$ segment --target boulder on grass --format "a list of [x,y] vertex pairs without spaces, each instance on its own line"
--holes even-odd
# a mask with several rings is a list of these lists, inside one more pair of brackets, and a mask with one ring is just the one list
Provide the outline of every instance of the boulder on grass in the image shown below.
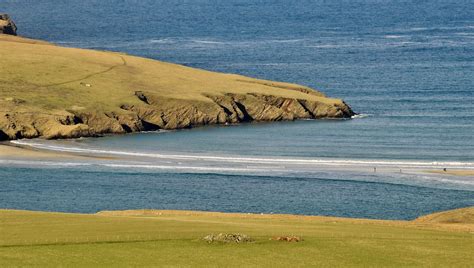
[[228,234],[220,233],[216,235],[215,234],[211,234],[204,237],[203,240],[209,243],[219,243],[217,242],[226,243],[245,243],[252,242],[255,240],[250,237],[244,234]]

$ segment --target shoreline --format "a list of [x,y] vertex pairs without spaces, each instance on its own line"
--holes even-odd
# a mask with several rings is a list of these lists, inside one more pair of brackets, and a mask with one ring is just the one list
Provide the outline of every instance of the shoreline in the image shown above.
[[[474,177],[474,169],[458,167],[449,168],[444,172],[442,166],[438,169],[427,167],[403,167],[403,165],[398,166],[394,164],[374,163],[369,162],[365,163],[361,160],[354,160],[355,163],[350,164],[341,162],[337,159],[329,159],[321,163],[316,162],[311,164],[319,170],[336,171],[353,171],[378,174],[388,173],[411,174],[427,174],[447,176],[470,177]],[[17,160],[21,159],[34,160],[56,160],[60,159],[81,160],[93,159],[100,160],[126,160],[134,159],[138,156],[118,155],[110,155],[106,153],[86,153],[78,152],[58,151],[41,148],[37,148],[33,146],[13,144],[9,141],[0,142],[0,159],[7,160]],[[300,160],[305,163],[296,164],[305,166],[309,164],[304,161],[312,161],[305,159],[296,159],[296,162]],[[253,156],[251,157],[240,157],[243,159],[259,159],[263,157]],[[176,156],[163,154],[163,157],[172,159]],[[224,157],[214,157],[218,159],[227,159]],[[199,161],[209,161],[209,159],[202,159]],[[143,164],[149,164],[154,162],[143,162]],[[270,157],[264,157],[264,159],[273,159]],[[209,157],[211,162],[213,157]],[[375,171],[372,169],[376,167]]]
[[57,152],[44,150],[34,149],[36,148],[30,147],[30,148],[22,146],[12,144],[8,142],[0,142],[0,158],[4,157],[9,158],[29,158],[27,159],[34,158],[48,159],[51,158],[56,159],[63,156],[67,156],[73,158],[78,157],[71,154],[62,154]]
[[5,142],[0,142],[0,159],[23,159],[46,160],[53,160],[61,158],[64,159],[64,158],[80,160],[89,159],[99,159],[110,160],[117,159],[116,157],[98,156],[69,152],[60,152],[51,150],[41,149],[36,148],[29,146],[24,146],[12,144],[7,141]]

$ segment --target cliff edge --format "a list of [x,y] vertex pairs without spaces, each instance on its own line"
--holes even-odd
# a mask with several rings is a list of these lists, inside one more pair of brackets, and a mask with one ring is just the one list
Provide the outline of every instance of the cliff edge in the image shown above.
[[243,122],[327,118],[350,118],[354,113],[348,105],[339,99],[328,98],[324,94],[307,87],[293,84],[262,80],[231,74],[217,73],[118,53],[62,47],[40,41],[0,34],[0,140],[27,138],[73,138],[85,136],[94,136],[110,133],[124,133],[163,129],[177,129],[210,124],[229,124]]

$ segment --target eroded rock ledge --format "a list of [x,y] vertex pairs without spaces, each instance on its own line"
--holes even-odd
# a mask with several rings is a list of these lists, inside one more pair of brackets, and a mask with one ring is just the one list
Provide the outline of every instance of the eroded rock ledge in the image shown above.
[[105,134],[119,134],[164,129],[179,129],[212,124],[233,124],[245,122],[272,121],[283,121],[301,119],[340,118],[338,119],[350,118],[354,113],[349,106],[342,101],[331,104],[304,99],[296,99],[258,94],[240,94],[206,95],[211,101],[196,101],[164,98],[148,92],[136,91],[135,95],[142,103],[138,105],[131,105],[123,104],[117,110],[103,112],[91,110],[65,110],[57,113],[11,112],[0,114],[0,140],[43,137],[48,139],[67,138],[73,138],[89,136],[97,136]]

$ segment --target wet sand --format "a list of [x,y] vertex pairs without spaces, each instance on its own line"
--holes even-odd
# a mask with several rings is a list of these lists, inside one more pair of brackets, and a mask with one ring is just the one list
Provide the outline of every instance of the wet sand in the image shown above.
[[63,152],[51,151],[39,149],[31,147],[24,147],[20,146],[12,145],[8,143],[0,143],[0,159],[31,159],[40,160],[71,159],[88,159],[92,158],[99,159],[105,159],[109,160],[116,159],[115,157],[104,156],[86,155],[77,153]]
[[5,142],[4,144],[0,144],[0,157],[3,158],[48,158],[69,157],[73,158],[78,157],[70,154],[61,154],[61,153],[45,151],[41,150],[37,150],[30,148],[23,148],[23,147],[7,145]]
[[474,176],[474,170],[445,170],[447,171],[441,170],[427,170],[426,172],[430,173],[441,174],[459,176]]

